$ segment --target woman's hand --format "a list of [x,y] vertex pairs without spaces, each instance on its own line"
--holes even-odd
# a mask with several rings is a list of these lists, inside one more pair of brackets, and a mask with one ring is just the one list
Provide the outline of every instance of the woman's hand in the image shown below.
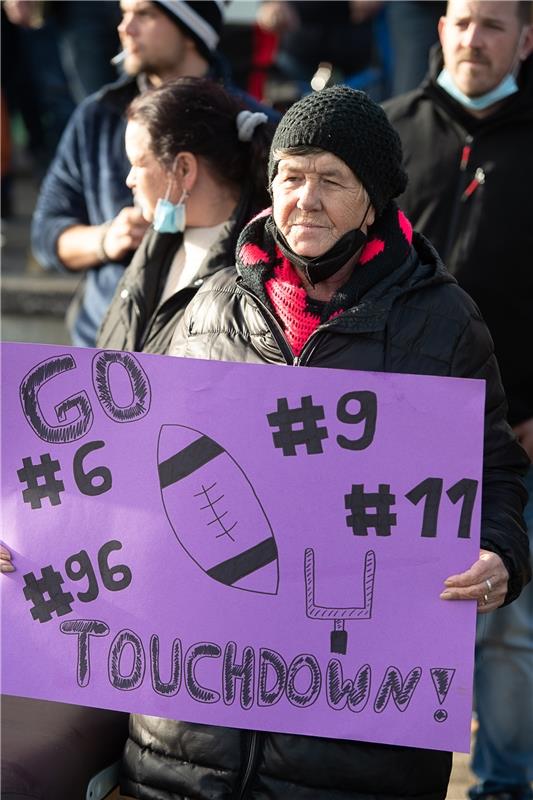
[[12,557],[10,552],[5,546],[0,544],[0,573],[7,573],[15,571],[15,568],[12,562]]
[[466,572],[448,577],[444,582],[446,588],[440,595],[441,599],[448,600],[476,600],[478,604],[478,613],[485,613],[492,611],[502,605],[507,594],[509,574],[500,556],[493,552],[481,549],[480,558]]

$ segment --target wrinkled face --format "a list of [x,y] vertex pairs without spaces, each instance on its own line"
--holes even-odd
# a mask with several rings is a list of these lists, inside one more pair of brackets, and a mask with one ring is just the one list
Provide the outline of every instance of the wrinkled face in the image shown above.
[[469,97],[477,97],[495,88],[507,74],[516,70],[522,60],[529,54],[531,46],[531,32],[527,26],[522,26],[518,16],[516,2],[509,0],[450,0],[446,16],[441,18],[439,25],[439,35],[443,50],[445,64],[458,88]]
[[174,72],[183,58],[188,40],[176,24],[154,4],[145,0],[121,0],[120,4],[123,17],[118,29],[121,44],[126,53],[126,58],[123,65],[126,72],[132,76],[144,70],[147,74],[163,75]]
[[[125,138],[126,153],[131,164],[131,168],[126,180],[126,184],[133,192],[135,200],[141,209],[144,218],[149,222],[153,221],[155,207],[159,198],[165,196],[170,183],[173,179],[172,173],[165,169],[156,158],[150,147],[151,141],[148,131],[143,125],[133,119],[127,123]],[[173,200],[173,195],[169,199]]]
[[[321,152],[316,154],[283,157],[278,164],[278,171],[272,184],[273,206],[273,217],[277,227],[283,234],[291,247],[297,254],[313,258],[324,254],[346,233],[362,224],[368,205],[368,196],[362,185],[348,166],[339,157],[327,152]],[[370,207],[365,220],[363,231],[374,221],[374,212]]]

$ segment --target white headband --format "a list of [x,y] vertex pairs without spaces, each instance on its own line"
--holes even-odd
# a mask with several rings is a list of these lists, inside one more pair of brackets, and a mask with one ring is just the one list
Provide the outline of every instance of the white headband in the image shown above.
[[257,126],[268,122],[268,118],[266,114],[262,112],[252,112],[248,110],[244,110],[239,112],[236,118],[236,122],[238,133],[238,139],[244,142],[248,142],[252,140],[254,132]]
[[[159,3],[165,7],[180,20],[181,20],[186,27],[203,41],[210,51],[215,51],[219,41],[219,35],[216,30],[184,0],[159,0]],[[220,0],[214,0],[220,9],[223,14],[223,6]]]

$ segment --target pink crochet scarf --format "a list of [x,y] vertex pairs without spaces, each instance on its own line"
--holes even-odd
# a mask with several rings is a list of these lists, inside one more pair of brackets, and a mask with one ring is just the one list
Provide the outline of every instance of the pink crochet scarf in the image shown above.
[[271,210],[264,212],[253,220],[243,231],[239,240],[237,256],[238,269],[246,284],[267,301],[281,325],[292,350],[296,356],[300,355],[307,340],[320,324],[340,314],[350,306],[361,292],[403,263],[409,254],[412,240],[412,227],[405,215],[392,203],[372,228],[369,238],[354,269],[353,279],[347,292],[343,290],[321,310],[319,304],[313,302],[306,293],[299,275],[288,259],[283,256],[264,226]]

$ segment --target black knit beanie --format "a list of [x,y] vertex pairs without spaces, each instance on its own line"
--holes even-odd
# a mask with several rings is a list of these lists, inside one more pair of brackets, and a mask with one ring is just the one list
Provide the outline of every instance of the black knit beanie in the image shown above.
[[193,39],[202,55],[210,61],[217,48],[223,24],[223,0],[154,0],[155,4],[188,36]]
[[402,166],[402,150],[399,136],[390,123],[383,109],[364,93],[345,86],[337,85],[306,96],[289,108],[277,127],[271,146],[269,164],[269,184],[273,181],[277,171],[276,151],[299,146],[316,147],[334,154],[347,164],[366,189],[378,217],[389,202],[403,192],[407,184],[407,175]]

